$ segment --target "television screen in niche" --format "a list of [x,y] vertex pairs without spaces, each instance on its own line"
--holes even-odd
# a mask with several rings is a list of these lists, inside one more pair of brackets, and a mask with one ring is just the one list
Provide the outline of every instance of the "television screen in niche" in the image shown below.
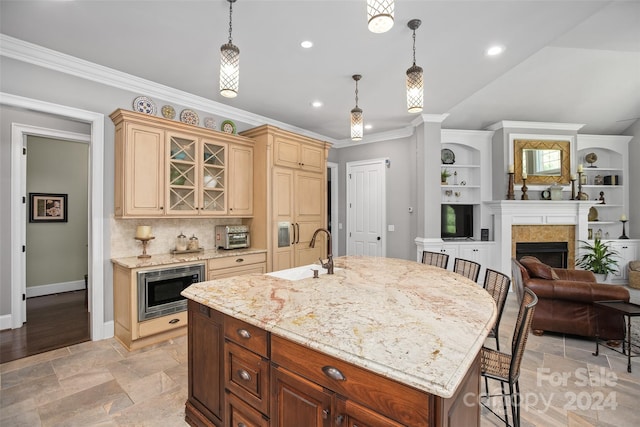
[[441,204],[441,238],[446,239],[473,239],[473,205],[453,204]]

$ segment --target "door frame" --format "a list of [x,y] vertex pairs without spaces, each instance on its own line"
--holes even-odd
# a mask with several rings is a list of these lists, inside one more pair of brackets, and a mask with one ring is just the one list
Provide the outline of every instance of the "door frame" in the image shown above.
[[386,181],[387,167],[389,163],[389,158],[380,158],[378,159],[373,159],[358,161],[347,162],[346,165],[346,190],[346,207],[347,211],[346,218],[347,227],[346,234],[346,254],[349,255],[351,225],[349,206],[352,202],[353,194],[351,195],[349,175],[353,166],[363,166],[371,164],[385,166],[382,168],[383,174],[381,181],[382,188],[379,207],[381,212],[380,219],[381,235],[384,243],[381,246],[381,256],[386,258],[387,237],[386,220]]
[[[104,219],[103,197],[104,189],[104,114],[0,92],[0,104],[4,105],[62,117],[91,124],[91,132],[89,143],[89,190],[88,223],[88,294],[90,317],[90,333],[92,341],[101,340],[110,334],[105,330],[104,313]],[[11,150],[11,219],[11,328],[20,328],[26,316],[26,302],[21,298],[26,289],[26,254],[22,250],[22,246],[26,244],[26,204],[22,202],[25,195],[26,163],[22,154],[23,143],[27,135],[45,136],[64,135],[68,136],[72,133],[12,123]]]
[[338,256],[339,246],[339,233],[338,224],[339,202],[338,193],[339,189],[338,180],[338,163],[327,162],[327,168],[329,169],[331,180],[331,216],[332,244],[332,252],[334,256]]

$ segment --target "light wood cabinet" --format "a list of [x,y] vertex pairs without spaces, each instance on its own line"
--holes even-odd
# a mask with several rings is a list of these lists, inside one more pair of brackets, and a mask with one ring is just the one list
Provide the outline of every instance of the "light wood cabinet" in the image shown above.
[[243,424],[248,427],[327,427],[358,426],[377,427],[424,426],[445,427],[481,425],[479,406],[468,396],[479,396],[480,388],[479,357],[474,361],[469,371],[452,397],[445,399],[416,389],[373,373],[360,367],[269,333],[264,330],[189,300],[189,398],[186,404],[186,420],[193,426],[220,426],[223,419],[224,426],[235,427]]
[[242,133],[256,142],[254,149],[254,216],[251,223],[252,233],[252,245],[267,248],[269,255],[267,259],[267,271],[275,271],[316,262],[320,257],[326,258],[326,236],[320,236],[314,249],[308,246],[316,229],[326,227],[327,219],[327,192],[326,159],[330,144],[269,126],[262,126]]
[[117,110],[110,116],[116,126],[115,137],[115,217],[122,218],[180,217],[184,218],[207,217],[250,217],[253,213],[253,143],[250,139],[135,112]]
[[212,280],[252,273],[266,273],[266,253],[241,255],[210,259],[207,266],[208,270],[207,276],[208,280]]

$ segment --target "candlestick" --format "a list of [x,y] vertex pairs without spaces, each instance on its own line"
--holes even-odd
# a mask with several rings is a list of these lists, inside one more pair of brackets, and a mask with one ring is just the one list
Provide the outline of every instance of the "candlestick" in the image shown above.
[[578,173],[578,192],[576,198],[576,200],[582,200],[582,178],[583,172],[579,170]]
[[508,169],[508,173],[514,173],[514,166],[513,164],[509,164]]
[[577,172],[580,173],[584,172],[583,171],[583,164],[579,164],[577,168]]
[[529,177],[528,176],[526,172],[522,172],[522,179],[525,180]]
[[622,214],[620,220],[623,221],[627,221],[627,216],[624,214]]
[[625,218],[625,220],[621,220],[623,226],[622,229],[622,235],[618,238],[621,239],[630,239],[626,235],[625,225],[627,221]]
[[514,185],[514,174],[513,172],[509,172],[508,191],[507,196],[507,200],[515,200]]
[[528,188],[526,185],[526,174],[523,174],[523,184],[521,188],[522,192],[521,200],[529,200],[529,198],[527,192]]
[[155,239],[155,237],[151,236],[149,237],[145,237],[143,238],[139,237],[135,237],[135,239],[141,241],[142,245],[143,251],[141,255],[138,255],[138,258],[149,258],[152,256],[147,254],[146,249],[147,251],[147,246],[149,241]]

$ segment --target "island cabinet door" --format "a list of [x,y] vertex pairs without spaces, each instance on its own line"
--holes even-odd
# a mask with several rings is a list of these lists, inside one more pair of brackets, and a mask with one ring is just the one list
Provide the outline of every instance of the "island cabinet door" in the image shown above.
[[[203,414],[208,420],[213,421],[215,425],[221,425],[223,418],[224,392],[224,379],[222,370],[224,333],[222,314],[205,306],[189,300],[188,305],[188,352],[189,356],[188,375],[189,394],[186,409],[186,419],[195,422],[191,425],[208,425],[197,421],[202,421],[199,413]],[[191,406],[195,407],[196,411],[191,410]]]
[[272,371],[272,388],[271,427],[332,427],[332,405],[333,393],[326,391],[322,387],[278,366],[273,366]]
[[336,414],[334,418],[336,427],[404,427],[404,425],[390,419],[370,409],[356,403],[350,400],[346,400],[339,397],[336,400]]

